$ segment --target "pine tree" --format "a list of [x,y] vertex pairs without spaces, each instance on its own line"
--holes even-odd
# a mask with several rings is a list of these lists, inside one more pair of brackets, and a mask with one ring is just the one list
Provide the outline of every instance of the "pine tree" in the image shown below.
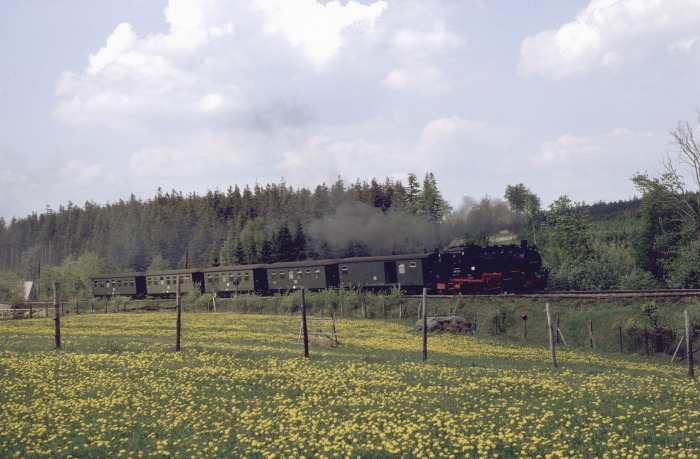
[[260,253],[260,263],[269,264],[273,262],[273,257],[271,244],[269,238],[265,237],[262,242]]
[[277,261],[282,261],[287,262],[296,260],[296,251],[294,247],[292,236],[286,223],[281,225],[272,242],[273,258]]
[[419,209],[420,187],[416,174],[412,173],[408,173],[408,184],[405,190],[405,208],[407,213],[414,215],[418,213]]
[[418,200],[418,205],[419,213],[422,213],[430,219],[434,221],[441,221],[451,212],[452,208],[442,196],[437,187],[436,180],[432,172],[426,174],[423,184],[423,190]]
[[303,230],[301,223],[298,223],[296,229],[293,239],[293,246],[295,254],[295,259],[299,261],[306,259],[306,237]]

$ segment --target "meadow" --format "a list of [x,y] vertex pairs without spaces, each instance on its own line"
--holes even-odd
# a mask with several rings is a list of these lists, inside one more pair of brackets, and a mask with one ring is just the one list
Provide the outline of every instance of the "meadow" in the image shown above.
[[[52,319],[0,321],[0,457],[53,458],[154,457],[344,458],[576,457],[589,458],[700,457],[700,385],[687,377],[684,364],[670,364],[668,359],[609,353],[585,349],[557,349],[559,368],[552,368],[548,345],[480,335],[430,334],[428,361],[422,362],[422,337],[410,324],[397,321],[342,319],[336,322],[339,346],[323,341],[311,346],[310,358],[303,358],[303,347],[297,344],[300,317],[227,313],[183,313],[182,352],[175,352],[175,315],[171,312],[70,315],[62,318],[62,350],[54,350]],[[311,322],[310,331],[322,325]]]

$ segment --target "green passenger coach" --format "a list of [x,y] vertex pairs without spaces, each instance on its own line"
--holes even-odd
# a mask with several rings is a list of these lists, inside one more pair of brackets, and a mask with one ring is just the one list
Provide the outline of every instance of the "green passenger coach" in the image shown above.
[[146,295],[146,281],[143,273],[118,273],[116,274],[108,274],[95,276],[91,278],[93,292],[93,296],[100,298],[115,296],[128,296],[134,298],[140,298]]
[[147,295],[155,297],[174,297],[176,294],[177,280],[180,279],[180,290],[181,294],[186,294],[195,291],[204,292],[204,279],[201,270],[195,269],[177,269],[175,270],[154,271],[145,273]]
[[247,293],[265,294],[267,291],[267,281],[265,265],[259,264],[253,265],[223,266],[204,269],[203,272],[206,288],[206,292],[210,293],[214,292],[219,296],[230,296],[239,293],[249,294]]

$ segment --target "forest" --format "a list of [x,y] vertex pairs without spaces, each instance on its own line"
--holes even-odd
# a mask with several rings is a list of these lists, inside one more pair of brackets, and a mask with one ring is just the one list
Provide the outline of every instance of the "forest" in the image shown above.
[[[672,288],[700,288],[700,149],[693,136],[697,126],[682,122],[671,134],[678,148],[676,158],[668,154],[662,159],[663,171],[656,176],[637,174],[631,177],[641,197],[617,202],[588,204],[571,201],[565,194],[543,209],[539,197],[522,183],[508,186],[501,197],[464,198],[461,206],[453,210],[442,196],[433,173],[427,172],[422,181],[414,173],[408,174],[407,184],[393,179],[362,181],[347,184],[339,177],[335,183],[295,189],[281,181],[275,184],[233,185],[225,191],[215,190],[202,194],[158,190],[154,197],[144,200],[135,197],[101,205],[88,201],[82,206],[71,204],[7,222],[0,217],[0,302],[18,301],[22,298],[21,280],[45,279],[44,286],[60,280],[64,293],[79,298],[91,296],[90,277],[95,274],[191,267],[202,267],[398,253],[415,253],[469,243],[492,244],[519,242],[522,238],[537,246],[550,273],[549,290],[590,290]],[[683,176],[689,176],[694,188],[686,187]],[[39,295],[49,297],[48,289]]]

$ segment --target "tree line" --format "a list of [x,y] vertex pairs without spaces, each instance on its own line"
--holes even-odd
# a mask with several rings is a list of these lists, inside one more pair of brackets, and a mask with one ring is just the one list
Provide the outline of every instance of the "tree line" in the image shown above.
[[[285,182],[241,188],[236,184],[225,191],[215,190],[202,195],[177,191],[163,192],[160,188],[152,199],[142,200],[135,197],[102,206],[88,200],[83,207],[71,203],[56,210],[47,207],[43,214],[33,213],[25,218],[13,218],[9,224],[0,217],[0,271],[12,272],[23,279],[33,280],[42,269],[44,273],[82,262],[95,273],[180,268],[186,265],[201,267],[234,264],[264,263],[368,254],[382,249],[373,246],[371,239],[390,229],[388,225],[400,226],[400,219],[410,220],[414,232],[405,234],[390,250],[397,252],[426,249],[418,228],[435,228],[452,210],[440,193],[433,173],[426,173],[422,182],[411,172],[406,186],[400,180],[360,181],[346,185],[341,178],[331,185],[321,184],[312,189],[290,187]],[[347,234],[344,239],[338,237],[349,221],[363,221],[378,234]]]
[[[157,191],[154,197],[143,201],[135,197],[102,206],[89,201],[82,207],[72,204],[7,222],[0,218],[0,302],[19,294],[11,280],[36,278],[40,271],[44,277],[62,281],[67,295],[90,296],[90,276],[98,273],[228,265],[399,253],[412,253],[470,243],[482,244],[516,242],[523,238],[538,246],[545,266],[550,267],[550,290],[583,290],[671,288],[700,288],[700,149],[694,137],[700,123],[700,113],[696,124],[681,123],[671,133],[677,147],[674,157],[668,154],[662,159],[663,169],[660,175],[636,174],[631,178],[642,196],[625,201],[589,205],[561,196],[544,209],[538,196],[522,183],[507,186],[502,198],[485,197],[479,200],[466,197],[459,209],[452,209],[442,196],[433,173],[426,173],[422,181],[412,172],[405,185],[400,180],[362,181],[347,184],[340,178],[331,185],[295,189],[284,182],[209,191],[204,195]],[[689,176],[693,187],[685,186],[684,175]]]

